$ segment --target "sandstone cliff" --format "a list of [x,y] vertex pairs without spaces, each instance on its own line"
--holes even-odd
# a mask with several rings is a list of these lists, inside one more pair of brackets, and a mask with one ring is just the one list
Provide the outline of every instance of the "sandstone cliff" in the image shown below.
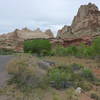
[[25,28],[24,28],[21,30],[17,29],[13,32],[9,33],[5,36],[8,36],[5,38],[12,39],[20,39],[25,40],[29,39],[42,38],[48,39],[49,38],[53,38],[53,34],[50,30],[49,34],[46,32],[42,32],[38,27],[37,29],[33,31],[29,29]]
[[64,26],[64,28],[62,28],[62,29],[58,31],[58,33],[57,37],[60,38],[74,38],[81,37],[87,35],[92,35],[90,36],[95,35],[100,35],[100,12],[98,8],[95,4],[90,3],[87,5],[82,5],[79,9],[77,14],[74,18],[72,22],[71,26]]

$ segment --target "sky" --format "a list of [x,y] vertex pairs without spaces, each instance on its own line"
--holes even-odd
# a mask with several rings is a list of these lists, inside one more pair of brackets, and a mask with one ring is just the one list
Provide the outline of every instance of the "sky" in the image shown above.
[[0,34],[5,33],[11,32],[12,31],[16,29],[16,28],[21,29],[25,27],[26,27],[33,30],[39,27],[41,30],[52,29],[52,30],[56,35],[57,30],[62,28],[65,25],[70,25],[72,22],[73,18],[77,13],[78,9],[80,6],[81,5],[88,4],[90,2],[95,3],[100,9],[100,0],[0,0]]

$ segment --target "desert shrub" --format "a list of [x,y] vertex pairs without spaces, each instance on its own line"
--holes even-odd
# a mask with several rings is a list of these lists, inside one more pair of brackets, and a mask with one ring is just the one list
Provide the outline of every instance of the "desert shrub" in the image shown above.
[[78,47],[78,54],[79,56],[92,58],[98,56],[100,56],[100,38],[97,38],[93,40],[91,46],[89,46],[82,44],[79,46]]
[[95,92],[96,91],[92,91],[91,94],[91,98],[95,100],[100,100],[100,96],[99,93]]
[[45,86],[46,79],[45,72],[44,72],[40,69],[38,68],[35,61],[33,61],[37,59],[34,58],[33,60],[32,57],[28,56],[19,56],[13,60],[9,63],[7,67],[8,73],[12,76],[10,80],[7,82],[10,84],[15,84],[21,89],[24,91],[25,90],[38,87],[45,88],[46,84]]
[[82,72],[82,76],[86,79],[92,81],[94,80],[94,76],[92,71],[88,68],[84,68]]
[[93,87],[91,83],[85,80],[77,82],[76,86],[77,87],[75,88],[80,87],[85,91],[90,91],[92,88]]
[[65,56],[76,55],[78,51],[77,52],[77,47],[75,46],[70,46],[66,48],[65,48],[61,46],[58,46],[51,51],[53,55],[58,56]]
[[52,48],[51,55],[56,56],[67,56],[66,48],[65,48],[61,46],[59,46],[55,47],[53,50]]
[[99,56],[100,58],[100,38],[96,38],[93,42],[92,48],[93,46],[93,53],[96,55],[94,56]]
[[68,100],[79,100],[79,96],[80,98],[79,94],[77,94],[74,88],[71,88],[66,91],[67,97]]
[[38,40],[26,40],[24,43],[24,52],[27,53],[34,53],[40,55],[48,55],[51,49],[51,42],[50,44],[49,40],[45,40],[39,39],[40,40],[36,39]]
[[60,100],[59,96],[60,95],[54,92],[53,95],[53,100]]
[[78,46],[70,46],[65,48],[60,46],[58,46],[52,50],[52,55],[59,56],[73,56],[80,57],[91,58],[95,58],[96,57],[97,59],[97,56],[100,60],[100,38],[96,38],[98,39],[94,39],[91,45],[92,46],[88,46],[84,44],[83,43]]
[[91,46],[89,47],[90,46],[85,46],[82,53],[83,57],[89,57],[87,58],[92,57],[93,53],[93,50]]
[[72,87],[75,88],[80,87],[85,90],[86,90],[86,91],[91,89],[92,88],[92,84],[94,84],[90,82],[94,81],[94,76],[91,70],[86,68],[85,70],[84,67],[82,65],[74,64],[70,64],[72,65],[65,66],[61,66],[55,67],[49,70],[48,75],[49,82],[51,86],[58,89],[63,88],[68,88]]
[[69,79],[70,81],[71,75],[69,68],[67,71],[66,67],[61,66],[61,67],[51,69],[48,74],[50,83],[53,82],[54,87],[57,88],[64,88],[65,86],[64,85]]
[[99,79],[95,77],[93,84],[96,86],[100,86],[100,79]]
[[76,46],[69,46],[67,49],[66,47],[67,51],[66,49],[67,53],[66,51],[67,55],[72,55],[72,56],[77,54],[78,50]]

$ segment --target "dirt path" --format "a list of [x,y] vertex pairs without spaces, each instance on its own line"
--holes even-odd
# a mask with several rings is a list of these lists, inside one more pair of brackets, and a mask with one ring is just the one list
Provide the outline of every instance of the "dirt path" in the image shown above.
[[7,82],[6,81],[9,77],[9,76],[6,70],[6,65],[12,58],[12,56],[0,56],[0,87],[5,86],[3,85]]

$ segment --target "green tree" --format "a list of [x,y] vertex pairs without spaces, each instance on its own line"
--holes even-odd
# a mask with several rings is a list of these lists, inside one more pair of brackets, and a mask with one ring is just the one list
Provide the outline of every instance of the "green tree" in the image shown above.
[[35,53],[39,55],[41,54],[45,55],[49,54],[49,53],[51,49],[51,44],[49,40],[45,40],[39,39],[40,40],[36,39],[38,40],[28,40],[24,42],[24,52],[27,53]]

